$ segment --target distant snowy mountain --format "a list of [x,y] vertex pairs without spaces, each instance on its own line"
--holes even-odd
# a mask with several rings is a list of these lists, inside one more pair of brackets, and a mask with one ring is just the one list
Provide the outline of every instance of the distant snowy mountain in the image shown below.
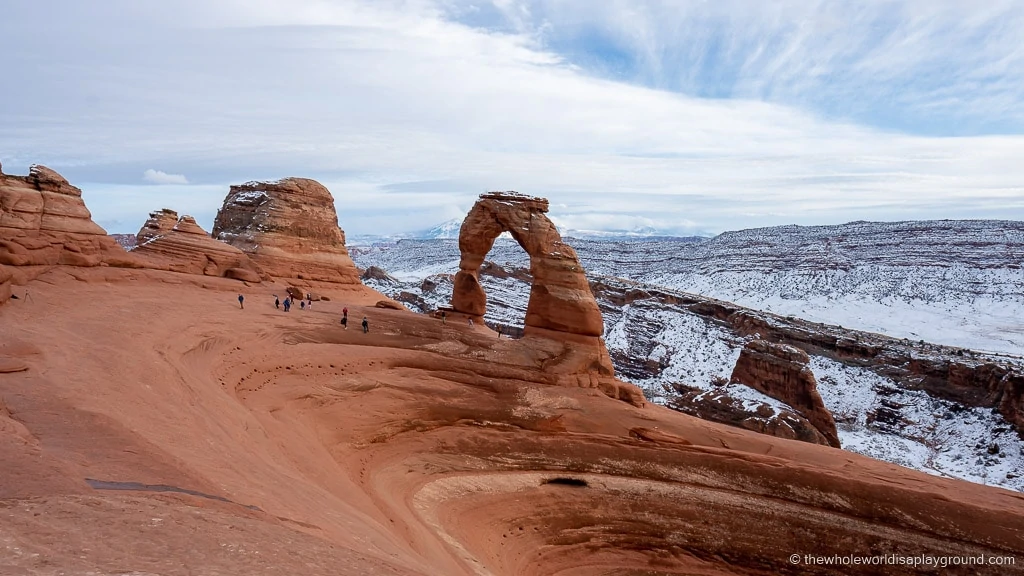
[[[680,235],[648,226],[626,230],[587,230],[559,228],[560,234],[565,238],[604,240],[628,239],[653,241],[666,240],[672,240],[692,242],[699,242],[711,238],[712,234]],[[463,218],[455,218],[426,229],[385,235],[354,235],[347,241],[351,245],[371,245],[377,243],[395,242],[402,240],[458,239]]]
[[426,239],[458,239],[461,227],[464,218],[456,218],[437,225],[431,228],[414,233],[409,238]]
[[681,241],[700,242],[712,238],[712,234],[691,234],[681,235],[671,231],[661,230],[648,225],[631,229],[595,230],[570,229],[566,228],[559,230],[563,238],[570,238],[594,240],[612,240],[625,239],[655,241],[669,239]]

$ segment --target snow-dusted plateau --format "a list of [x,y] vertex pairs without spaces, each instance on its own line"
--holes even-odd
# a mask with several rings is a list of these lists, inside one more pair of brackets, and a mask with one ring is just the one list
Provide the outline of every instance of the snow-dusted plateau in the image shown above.
[[[694,408],[676,404],[686,391],[700,402],[732,403],[741,412],[777,414],[789,407],[746,386],[726,383],[744,344],[763,335],[806,350],[824,404],[834,416],[843,448],[934,474],[1024,491],[1024,442],[1018,429],[1007,418],[1006,388],[1024,382],[1024,237],[1024,221],[919,221],[887,223],[856,222],[837,226],[789,226],[728,232],[713,238],[565,239],[577,250],[604,315],[606,341],[619,377],[642,387],[649,398],[687,412]],[[365,270],[364,283],[424,312],[448,305],[460,256],[456,239],[407,239],[349,248],[352,258]],[[512,331],[522,326],[531,280],[527,255],[511,238],[498,238],[480,273],[488,298],[487,320]]]

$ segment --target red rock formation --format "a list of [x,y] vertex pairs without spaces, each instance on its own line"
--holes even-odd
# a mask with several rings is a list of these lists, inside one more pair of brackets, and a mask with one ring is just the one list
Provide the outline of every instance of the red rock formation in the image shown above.
[[168,233],[177,225],[179,218],[177,212],[167,208],[149,213],[149,218],[144,224],[136,236],[136,246],[140,246],[153,239]]
[[781,408],[764,403],[756,403],[733,396],[729,386],[709,390],[705,390],[676,383],[671,386],[675,394],[668,399],[667,404],[672,409],[706,420],[725,424],[773,436],[829,446],[830,440],[806,418],[794,410]]
[[556,341],[562,348],[544,370],[557,376],[560,386],[596,388],[608,396],[639,406],[644,405],[645,399],[638,387],[614,379],[613,366],[606,347],[600,337],[603,332],[602,316],[574,249],[563,242],[555,226],[545,215],[548,209],[548,200],[510,192],[493,192],[481,195],[461,226],[459,241],[461,253],[460,270],[455,277],[452,300],[453,312],[473,318],[481,325],[486,309],[486,295],[479,281],[482,265],[496,238],[503,232],[509,232],[530,257],[531,291],[525,318],[524,340],[533,338],[538,351],[548,346],[542,340]]
[[746,345],[741,353],[730,379],[731,383],[741,383],[779,400],[799,412],[828,440],[828,444],[834,447],[840,447],[834,419],[825,406],[817,390],[817,384],[813,373],[808,366],[809,358],[805,352],[792,346],[759,340],[753,340]]
[[81,197],[81,190],[71,185],[61,176],[52,170],[42,166],[32,166],[28,176],[23,177],[0,174],[0,263],[15,266],[49,266],[53,265],[94,266],[104,263],[120,266],[134,266],[133,261],[107,232],[92,221],[90,213]]
[[326,188],[314,180],[299,178],[288,178],[275,182],[252,182],[232,187],[216,217],[213,230],[213,237],[238,248],[247,254],[271,276],[347,284],[360,284],[359,272],[346,251],[344,234],[339,227],[333,197]]
[[530,256],[533,281],[525,322],[527,335],[534,328],[562,333],[599,337],[603,332],[602,317],[574,249],[563,242],[555,226],[545,215],[548,209],[548,200],[509,192],[496,192],[482,195],[467,216],[461,228],[459,242],[462,255],[459,272],[455,279],[452,306],[456,311],[482,318],[486,310],[486,296],[479,282],[480,269],[496,238],[503,232],[509,232]]
[[[175,215],[175,211],[165,210],[151,213],[150,219],[139,232],[139,238],[149,238],[134,248],[133,253],[143,257],[149,267],[183,273],[232,278],[252,282],[261,282],[260,270],[247,255],[237,248],[211,238],[195,221],[191,216],[184,215],[167,231],[167,220]],[[151,235],[161,230],[160,235]]]

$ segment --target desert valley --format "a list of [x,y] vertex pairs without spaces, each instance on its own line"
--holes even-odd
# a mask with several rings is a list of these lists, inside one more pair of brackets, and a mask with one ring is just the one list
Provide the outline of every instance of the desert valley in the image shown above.
[[[347,246],[331,192],[314,180],[296,178],[231,186],[209,234],[191,217],[158,205],[126,249],[94,222],[79,189],[52,170],[36,165],[27,176],[0,176],[0,575],[535,575],[1024,574],[1023,377],[1018,326],[993,326],[998,321],[1019,322],[1021,223],[935,223],[910,234],[907,227],[854,223],[841,230],[742,231],[699,242],[601,242],[563,238],[548,216],[548,200],[507,192],[483,193],[461,224],[458,239]],[[947,241],[914,291],[903,275],[904,253]],[[930,322],[907,311],[924,309],[943,319],[967,318],[962,342],[928,337]],[[890,233],[889,250],[864,255],[879,226]],[[971,292],[963,310],[920,303]],[[779,237],[794,232],[806,238],[803,246]],[[286,312],[274,300],[301,302]]]

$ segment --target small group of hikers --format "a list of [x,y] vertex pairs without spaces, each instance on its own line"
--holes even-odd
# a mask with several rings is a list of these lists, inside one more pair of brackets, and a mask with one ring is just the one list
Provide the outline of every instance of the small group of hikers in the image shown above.
[[[343,315],[340,322],[344,329],[347,330],[348,324],[348,308],[344,306],[343,311]],[[369,327],[368,319],[364,316],[361,323],[362,328],[364,333],[368,333]]]
[[[285,300],[282,302],[277,295],[275,295],[274,306],[279,309],[283,306],[284,312],[289,312],[291,307],[293,306],[293,298],[290,296],[286,296]],[[312,310],[312,294],[307,294],[305,299],[300,299],[300,308],[303,310]],[[241,300],[241,294],[240,296],[240,302]]]
[[[282,302],[276,294],[274,302],[275,308],[279,309],[283,306],[284,312],[289,312],[292,305],[292,298],[289,296]],[[305,300],[300,300],[300,308],[305,309],[312,309],[312,295],[308,292]],[[344,329],[347,330],[348,324],[348,307],[343,307],[343,315],[340,322]],[[369,333],[369,323],[367,317],[364,316],[361,323],[363,333]],[[241,309],[244,309],[244,294],[238,294],[238,301]],[[446,311],[442,310],[440,315],[442,323],[446,323],[447,316]],[[470,327],[474,327],[474,321],[471,316],[467,321]],[[501,338],[501,327],[497,328],[497,337]]]

